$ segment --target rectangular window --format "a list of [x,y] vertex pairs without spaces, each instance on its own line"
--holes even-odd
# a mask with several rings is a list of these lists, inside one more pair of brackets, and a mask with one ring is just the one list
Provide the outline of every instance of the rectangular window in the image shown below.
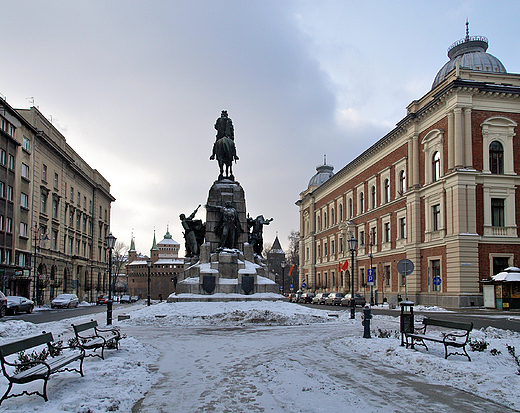
[[389,243],[390,241],[390,223],[388,222],[384,224],[384,241],[385,243]]
[[0,215],[0,231],[3,231],[4,229],[4,216],[2,215]]
[[6,217],[6,232],[8,233],[12,233],[12,219],[8,217]]
[[390,285],[390,267],[389,265],[385,265],[383,271],[383,282],[385,286],[389,287]]
[[378,245],[377,244],[377,238],[376,229],[374,226],[370,231],[370,242],[372,246]]
[[69,254],[72,255],[73,255],[73,238],[71,237],[70,236],[68,242],[68,246]]
[[58,219],[58,200],[54,199],[53,202],[53,211],[52,216],[54,219]]
[[505,226],[504,203],[504,199],[491,198],[491,202],[492,224],[492,226],[497,227],[503,227]]
[[440,216],[440,203],[436,205],[432,206],[432,230],[435,231],[439,231],[441,227]]
[[8,187],[7,196],[7,200],[11,202],[13,202],[14,187],[13,189],[13,187],[9,185]]
[[14,170],[14,156],[10,154],[8,156],[8,168],[12,170]]
[[22,163],[22,165],[21,176],[26,179],[29,180],[29,166],[24,163]]
[[56,251],[58,248],[58,232],[57,230],[53,230],[52,233],[52,249]]
[[58,189],[59,180],[59,176],[56,172],[54,175],[54,188],[57,189]]
[[72,186],[70,189],[70,200],[72,204],[74,197],[74,189]]
[[30,150],[30,140],[25,136],[23,136],[23,142],[22,147],[25,151],[29,152]]
[[3,149],[1,149],[0,152],[0,164],[5,166],[6,164],[7,155],[5,150]]
[[46,182],[47,180],[47,166],[44,164],[42,164],[42,181]]
[[403,217],[399,219],[400,237],[400,239],[405,239],[406,237],[406,219],[407,218]]
[[9,135],[12,137],[14,137],[15,133],[15,129],[13,125],[9,125]]
[[71,209],[69,213],[69,226],[73,226],[74,218],[74,211]]
[[27,237],[27,224],[23,222],[20,222],[20,236],[23,237]]
[[28,209],[28,195],[22,192],[21,195],[21,207]]
[[27,258],[27,255],[24,253],[19,253],[18,260],[18,265],[22,267],[30,266],[29,265]]
[[47,199],[46,195],[42,194],[41,195],[41,208],[40,212],[45,214],[46,212],[46,203]]
[[328,253],[327,243],[324,243],[324,255],[325,257],[329,254]]
[[77,202],[79,208],[81,204],[80,202],[81,196],[79,191],[78,190],[77,197]]
[[0,181],[0,197],[5,198],[5,183]]
[[364,231],[360,231],[359,240],[359,244],[361,245],[365,245],[365,233]]

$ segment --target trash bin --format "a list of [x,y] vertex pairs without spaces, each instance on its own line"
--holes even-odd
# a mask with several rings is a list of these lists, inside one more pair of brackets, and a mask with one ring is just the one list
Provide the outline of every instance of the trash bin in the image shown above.
[[401,308],[400,319],[401,344],[401,346],[404,346],[404,337],[405,333],[414,333],[414,319],[413,310],[414,302],[408,301],[404,301],[400,300],[399,304]]
[[372,319],[371,310],[368,304],[367,304],[363,310],[363,317],[362,324],[364,327],[364,333],[363,338],[371,338],[370,329],[370,320]]

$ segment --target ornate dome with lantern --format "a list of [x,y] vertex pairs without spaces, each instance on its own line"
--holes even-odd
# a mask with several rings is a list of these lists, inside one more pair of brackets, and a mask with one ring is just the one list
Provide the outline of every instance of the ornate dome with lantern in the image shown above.
[[461,68],[484,72],[497,73],[507,73],[506,68],[498,58],[486,52],[488,48],[488,39],[483,36],[469,36],[469,22],[466,22],[466,36],[451,45],[448,49],[448,56],[450,59],[438,72],[432,85],[432,89],[441,83],[451,71],[457,67],[457,65]]
[[331,165],[326,165],[326,157],[325,155],[323,165],[318,165],[316,168],[316,174],[310,179],[308,187],[319,186],[332,177],[335,174],[333,173],[334,167]]

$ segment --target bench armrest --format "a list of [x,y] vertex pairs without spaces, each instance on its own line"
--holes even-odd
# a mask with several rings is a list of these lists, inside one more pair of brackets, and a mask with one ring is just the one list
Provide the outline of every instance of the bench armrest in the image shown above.
[[469,331],[465,332],[467,333],[459,333],[453,332],[445,334],[443,338],[443,342],[445,343],[448,341],[455,341],[458,339],[456,338],[461,338],[465,337],[467,339],[464,341],[467,341],[469,337]]
[[119,327],[116,327],[103,329],[96,327],[95,328],[96,334],[98,334],[100,332],[107,333],[111,333],[116,336],[117,336],[118,339],[121,338],[121,335]]

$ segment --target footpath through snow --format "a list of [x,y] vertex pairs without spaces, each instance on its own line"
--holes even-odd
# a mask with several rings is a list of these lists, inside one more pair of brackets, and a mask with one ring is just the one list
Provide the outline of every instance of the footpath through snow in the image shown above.
[[[88,358],[84,364],[85,377],[66,372],[52,376],[48,386],[49,403],[37,396],[24,396],[4,401],[0,411],[47,412],[203,412],[328,412],[333,411],[372,412],[396,412],[411,409],[419,412],[503,412],[520,410],[520,374],[506,346],[514,346],[520,355],[520,334],[491,328],[473,331],[470,338],[489,344],[483,352],[470,351],[471,362],[460,356],[451,356],[445,361],[443,345],[432,343],[429,353],[420,347],[416,351],[400,346],[398,317],[375,316],[372,322],[372,339],[364,339],[360,313],[354,321],[349,319],[350,311],[338,311],[338,317],[329,317],[330,309],[315,309],[280,301],[253,301],[249,302],[216,302],[158,303],[149,307],[133,306],[125,308],[130,320],[116,321],[125,336],[118,351],[107,350],[105,360]],[[37,325],[14,319],[0,323],[0,344],[15,338],[37,334],[44,330],[65,341],[72,336],[70,323],[91,320],[91,316]],[[24,386],[31,390],[41,388],[41,381]],[[7,381],[1,376],[0,392],[5,392]],[[100,324],[104,323],[105,314],[95,315]],[[416,316],[416,323],[420,323],[422,316]]]

